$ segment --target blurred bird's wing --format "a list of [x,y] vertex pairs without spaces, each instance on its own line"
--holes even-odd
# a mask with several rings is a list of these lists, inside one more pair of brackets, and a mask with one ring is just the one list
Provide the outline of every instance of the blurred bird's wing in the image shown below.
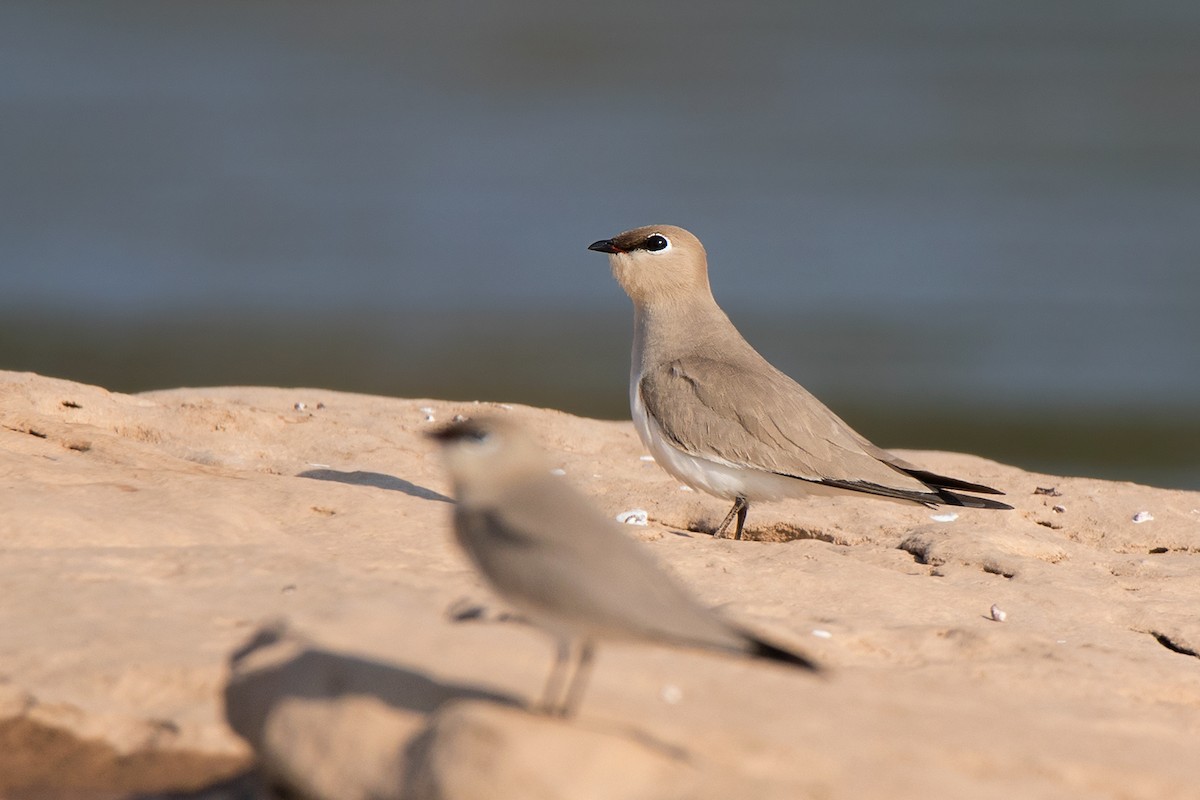
[[460,541],[478,567],[500,595],[532,617],[554,627],[619,638],[646,638],[742,652],[750,645],[747,636],[699,604],[646,554],[640,545],[562,480],[548,476],[512,488],[503,503],[484,508],[458,508],[456,514]]

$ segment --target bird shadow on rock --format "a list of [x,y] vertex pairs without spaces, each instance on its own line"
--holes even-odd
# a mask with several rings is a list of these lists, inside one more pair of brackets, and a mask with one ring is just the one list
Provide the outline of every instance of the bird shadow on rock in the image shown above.
[[343,483],[351,485],[366,486],[400,492],[420,499],[452,503],[452,499],[438,492],[394,476],[370,471],[342,471],[330,469],[313,469],[298,473],[297,477]]
[[[269,797],[414,799],[445,795],[429,791],[447,777],[446,771],[480,773],[470,780],[491,781],[490,766],[480,772],[475,767],[513,759],[538,763],[543,747],[572,757],[599,752],[617,760],[633,758],[656,774],[662,771],[693,779],[704,766],[685,746],[664,741],[634,725],[600,716],[584,723],[535,712],[515,696],[475,685],[444,681],[415,668],[324,648],[278,621],[263,628],[231,656],[230,675],[224,692],[226,720],[253,748],[259,760],[255,768],[192,793],[181,792],[168,800],[260,800]],[[550,769],[542,777],[549,781],[565,777]]]
[[[273,791],[261,774],[257,770],[249,769],[229,778],[205,785],[195,789],[175,790],[130,795],[129,800],[277,800],[283,800],[282,795]],[[87,793],[86,797],[96,797]],[[86,796],[81,793],[80,798]]]
[[454,700],[482,700],[515,707],[523,707],[523,703],[513,696],[470,685],[441,682],[420,671],[399,665],[321,649],[293,637],[283,625],[263,628],[231,656],[232,675],[225,688],[225,709],[228,722],[237,733],[253,745],[262,741],[266,723],[274,709],[294,699],[335,703],[346,697],[369,697],[397,710],[427,717],[445,704]]

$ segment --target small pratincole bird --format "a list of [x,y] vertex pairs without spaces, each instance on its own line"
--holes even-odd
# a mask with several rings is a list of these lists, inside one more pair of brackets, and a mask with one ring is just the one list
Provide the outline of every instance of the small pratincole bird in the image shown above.
[[[549,713],[567,716],[577,708],[597,639],[633,639],[768,659],[811,670],[818,668],[806,657],[770,644],[703,607],[654,563],[639,545],[562,478],[554,476],[542,452],[519,426],[498,417],[458,421],[429,435],[439,440],[456,495],[454,522],[456,540],[498,595],[531,621],[546,629],[558,639],[557,658],[543,693],[542,708]],[[572,661],[575,665],[570,683],[565,682]]]
[[999,490],[926,471],[869,442],[796,382],[770,364],[746,342],[713,298],[708,279],[706,252],[697,237],[682,228],[664,225],[640,227],[591,244],[588,249],[608,254],[613,275],[634,303],[634,333],[630,387],[631,415],[642,442],[665,470],[692,488],[734,502],[714,535],[722,537],[736,516],[735,539],[741,539],[749,503],[818,494],[861,493],[930,506],[947,505],[992,509],[1012,509],[1006,503],[957,493],[968,492],[1003,495]]

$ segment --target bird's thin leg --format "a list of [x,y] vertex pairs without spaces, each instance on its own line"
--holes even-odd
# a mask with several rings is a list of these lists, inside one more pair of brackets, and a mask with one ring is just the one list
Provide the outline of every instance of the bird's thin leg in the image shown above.
[[716,531],[714,535],[715,538],[723,538],[725,533],[736,516],[737,520],[737,526],[733,538],[738,539],[742,539],[742,532],[749,504],[745,497],[738,496],[735,501],[733,506]]
[[558,701],[562,693],[569,665],[573,655],[572,641],[567,638],[558,638],[556,644],[556,657],[543,691],[543,695],[538,708],[540,712],[552,715],[558,713],[559,706]]
[[744,525],[748,513],[749,503],[745,498],[738,498],[740,501],[740,507],[737,514],[737,523],[734,538],[736,540],[742,540]]
[[594,645],[591,639],[585,638],[580,642],[579,656],[576,668],[560,710],[560,716],[565,718],[573,716],[577,710],[590,672],[594,654]]

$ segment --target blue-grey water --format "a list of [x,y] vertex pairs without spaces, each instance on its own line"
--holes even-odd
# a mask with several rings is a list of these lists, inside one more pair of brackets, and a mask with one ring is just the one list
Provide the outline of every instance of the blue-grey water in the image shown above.
[[693,229],[708,245],[715,294],[755,345],[882,445],[964,449],[1033,468],[1200,489],[1200,5],[1193,2],[800,2],[412,3],[189,2],[56,2],[9,0],[0,7],[0,368],[33,370],[126,391],[179,385],[253,383],[528,402],[601,416],[624,416],[630,307],[589,242],[644,223],[669,222]]

